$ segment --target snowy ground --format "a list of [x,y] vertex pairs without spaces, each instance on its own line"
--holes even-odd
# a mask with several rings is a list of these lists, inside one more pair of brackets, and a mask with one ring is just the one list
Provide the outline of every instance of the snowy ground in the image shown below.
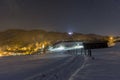
[[[120,80],[120,52],[119,48],[120,48],[116,47],[115,48],[111,48],[102,50],[101,49],[99,50],[95,50],[97,51],[93,52],[93,54],[95,58],[95,60],[89,59],[91,58],[85,58],[87,59],[85,65],[84,63],[84,68],[80,70],[76,76],[74,76],[73,80]],[[118,48],[118,49],[115,49],[117,48]]]
[[60,54],[54,54],[38,55],[25,56],[7,57],[1,57],[0,60],[0,80],[120,80],[120,46],[115,47],[106,49],[93,50],[93,56],[96,58],[93,60],[88,57],[83,58],[83,56],[78,55]]
[[38,55],[23,56],[5,57],[1,57],[0,60],[0,80],[68,80],[68,79],[75,70],[80,67],[83,61],[83,58],[80,56],[65,54],[60,54],[52,53],[54,54]]
[[52,54],[49,54],[45,55],[38,55],[22,56],[18,56],[2,57],[0,59],[0,80],[22,80],[32,76],[46,71],[57,66],[68,59],[69,55],[63,54],[65,55],[55,54],[57,55]]

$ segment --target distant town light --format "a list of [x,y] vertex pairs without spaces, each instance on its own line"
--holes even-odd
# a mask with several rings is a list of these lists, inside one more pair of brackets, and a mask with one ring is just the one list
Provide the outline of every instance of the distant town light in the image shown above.
[[43,50],[45,47],[44,43],[42,46]]
[[72,32],[68,32],[69,35],[72,35],[74,33]]
[[0,54],[0,58],[1,57],[4,55]]

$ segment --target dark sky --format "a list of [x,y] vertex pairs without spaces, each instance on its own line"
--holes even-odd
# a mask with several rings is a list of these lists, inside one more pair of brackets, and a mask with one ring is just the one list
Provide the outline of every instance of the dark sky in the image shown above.
[[120,0],[0,0],[0,30],[4,30],[13,28],[28,29],[44,29],[50,31],[59,31],[66,32],[70,31],[84,33],[93,33],[105,35],[119,35],[120,27]]

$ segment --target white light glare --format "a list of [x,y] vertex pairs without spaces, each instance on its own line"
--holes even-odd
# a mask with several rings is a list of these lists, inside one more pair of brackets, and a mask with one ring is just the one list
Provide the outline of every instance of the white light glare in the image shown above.
[[49,48],[50,51],[60,51],[65,49],[64,46],[61,46],[57,48]]
[[84,48],[84,47],[79,45],[78,47],[78,45],[73,48],[78,49]]
[[69,35],[72,35],[74,33],[72,32],[68,32]]
[[64,48],[65,47],[61,46],[56,49],[58,50],[64,50]]

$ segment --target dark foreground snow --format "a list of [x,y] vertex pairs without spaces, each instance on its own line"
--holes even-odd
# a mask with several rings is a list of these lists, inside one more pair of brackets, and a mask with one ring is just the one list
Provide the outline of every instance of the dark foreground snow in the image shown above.
[[[97,52],[93,52],[95,59],[96,60],[93,60],[89,58],[87,58],[86,64],[85,64],[83,69],[80,71],[78,73],[74,78],[73,80],[120,80],[120,53],[119,49],[118,51],[114,48],[110,48],[108,49],[101,51],[103,50],[97,50]],[[98,52],[99,51],[101,52]]]
[[4,57],[0,58],[0,80],[68,80],[68,78],[72,75],[75,70],[81,66],[83,61],[83,57],[79,56],[71,55],[73,56],[66,54],[48,54],[44,55],[41,56],[39,55],[23,56],[8,57]]

